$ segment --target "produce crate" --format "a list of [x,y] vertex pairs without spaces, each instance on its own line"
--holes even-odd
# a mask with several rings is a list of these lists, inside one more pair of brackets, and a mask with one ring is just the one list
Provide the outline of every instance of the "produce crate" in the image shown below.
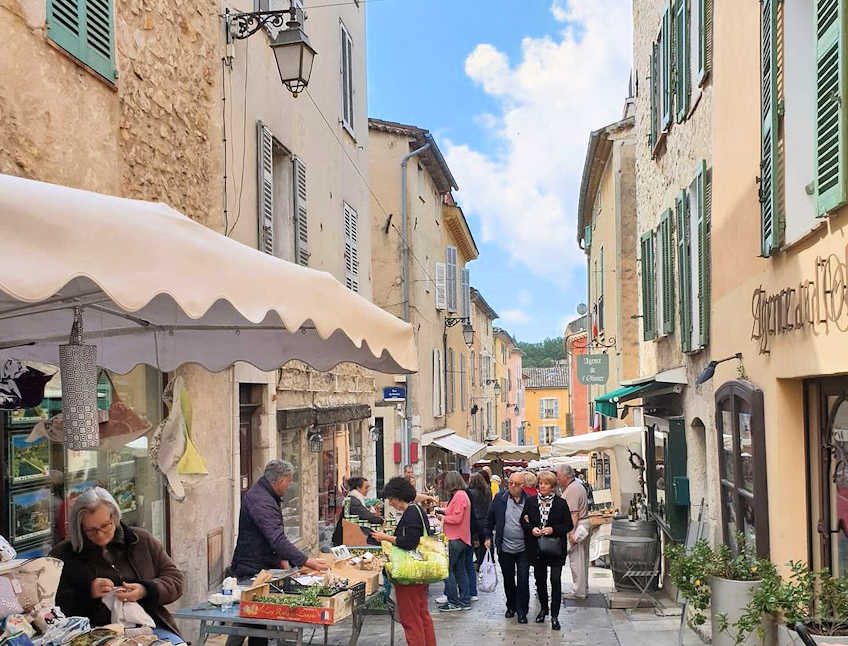
[[[247,618],[277,620],[327,625],[331,625],[351,615],[352,611],[352,595],[349,590],[341,592],[331,597],[321,597],[322,607],[312,607],[290,606],[272,603],[254,602],[255,598],[269,594],[268,584],[247,589],[242,592],[239,608],[239,616]],[[298,595],[283,595],[294,599]]]

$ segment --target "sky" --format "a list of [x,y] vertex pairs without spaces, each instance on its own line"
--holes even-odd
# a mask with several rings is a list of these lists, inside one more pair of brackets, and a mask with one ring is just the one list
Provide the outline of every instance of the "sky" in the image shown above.
[[586,295],[585,255],[577,246],[575,226],[580,183],[590,131],[621,119],[631,66],[631,0],[367,0],[369,116],[413,125],[431,130],[461,189],[454,194],[467,217],[481,256],[470,265],[472,283],[501,317],[495,324],[510,331],[518,340],[531,342],[562,335],[565,323],[576,317],[576,308]]

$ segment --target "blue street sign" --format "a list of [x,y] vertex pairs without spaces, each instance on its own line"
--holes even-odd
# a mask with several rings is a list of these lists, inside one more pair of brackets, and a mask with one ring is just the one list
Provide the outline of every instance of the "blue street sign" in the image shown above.
[[405,387],[395,386],[393,387],[385,387],[383,390],[383,401],[391,401],[400,402],[405,401]]

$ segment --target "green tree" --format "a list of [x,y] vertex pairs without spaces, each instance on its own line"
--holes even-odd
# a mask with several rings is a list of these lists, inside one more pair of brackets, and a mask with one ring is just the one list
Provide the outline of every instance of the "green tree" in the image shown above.
[[520,348],[524,354],[523,363],[523,367],[549,367],[554,365],[556,361],[565,359],[565,354],[562,337],[548,338],[536,343],[518,342]]

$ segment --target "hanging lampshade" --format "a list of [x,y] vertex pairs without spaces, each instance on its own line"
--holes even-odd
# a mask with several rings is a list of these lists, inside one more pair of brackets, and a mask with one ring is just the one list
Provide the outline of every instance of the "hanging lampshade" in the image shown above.
[[65,448],[73,450],[93,449],[99,447],[99,431],[97,409],[97,346],[82,344],[82,312],[77,308],[74,312],[74,319],[69,344],[59,346],[60,371],[62,386],[62,405]]

